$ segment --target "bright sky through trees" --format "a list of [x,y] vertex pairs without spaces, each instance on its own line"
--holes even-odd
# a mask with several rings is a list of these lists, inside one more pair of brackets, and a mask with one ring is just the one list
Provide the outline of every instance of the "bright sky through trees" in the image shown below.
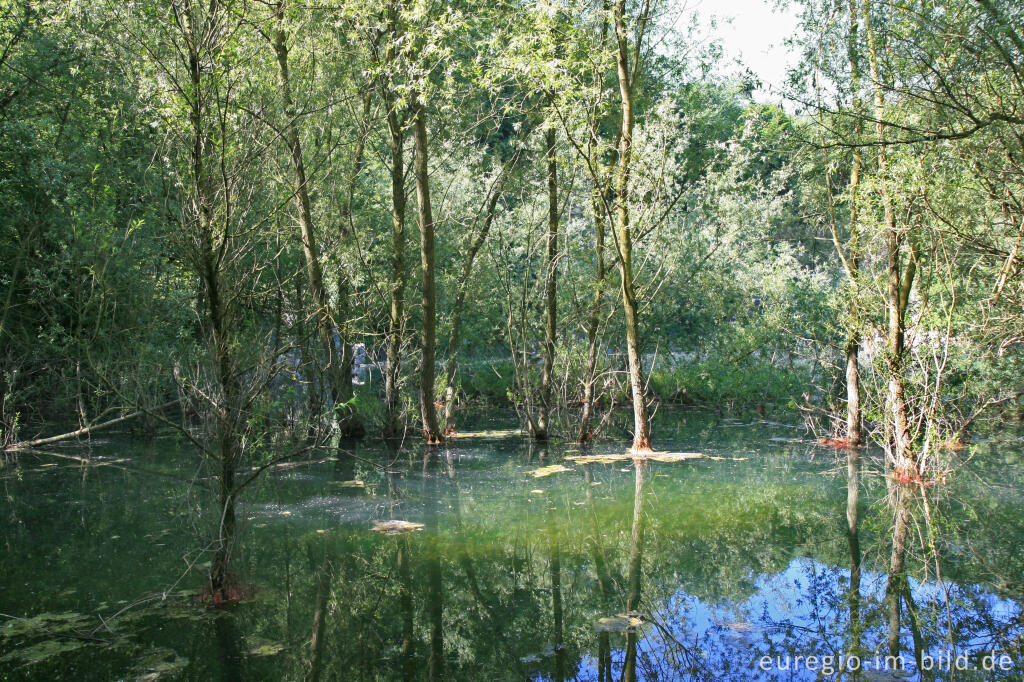
[[687,7],[699,15],[701,23],[706,25],[717,18],[717,24],[712,33],[721,39],[727,69],[737,61],[754,72],[762,82],[762,88],[755,94],[759,100],[779,101],[781,87],[785,80],[787,69],[796,62],[785,42],[798,29],[798,13],[793,6],[778,7],[776,0],[730,0],[723,2],[709,0],[685,3]]

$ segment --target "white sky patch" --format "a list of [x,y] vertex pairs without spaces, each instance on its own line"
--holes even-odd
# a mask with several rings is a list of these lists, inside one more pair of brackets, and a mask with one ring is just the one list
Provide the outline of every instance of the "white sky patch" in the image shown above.
[[674,0],[678,5],[698,15],[701,25],[706,27],[714,17],[718,24],[714,31],[720,39],[723,48],[724,68],[727,72],[737,70],[736,61],[751,69],[762,80],[762,88],[755,93],[756,100],[780,102],[788,68],[796,64],[797,57],[784,43],[798,30],[799,18],[796,8],[791,6],[778,9],[776,0]]

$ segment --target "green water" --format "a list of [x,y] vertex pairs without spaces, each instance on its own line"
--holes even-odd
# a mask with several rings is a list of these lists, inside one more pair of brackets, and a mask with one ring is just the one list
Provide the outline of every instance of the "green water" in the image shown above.
[[[239,605],[210,609],[198,604],[213,528],[208,482],[190,450],[169,437],[150,443],[113,439],[55,452],[92,458],[89,465],[50,456],[23,456],[0,469],[0,680],[376,680],[425,679],[475,680],[571,679],[724,680],[818,679],[826,655],[835,657],[826,679],[840,678],[838,657],[853,652],[862,660],[863,679],[906,679],[875,669],[874,657],[889,654],[891,598],[886,597],[891,554],[893,509],[877,452],[865,452],[851,479],[846,454],[815,445],[796,427],[696,413],[660,414],[655,440],[661,450],[702,452],[706,458],[674,463],[574,463],[572,445],[535,446],[495,432],[428,451],[367,443],[349,447],[345,456],[316,451],[248,486],[238,509],[241,528],[233,569],[247,596]],[[907,669],[915,669],[915,652],[932,656],[939,673],[908,672],[914,679],[1021,679],[1024,663],[1021,603],[1024,587],[1022,442],[1004,435],[954,456],[971,460],[942,485],[909,497],[908,588],[900,602],[898,644]],[[371,532],[374,522],[391,519],[423,524],[422,529],[400,536]],[[527,472],[559,462],[571,470],[536,479]],[[961,656],[968,670],[941,665],[946,652]],[[858,531],[847,532],[850,491],[860,496],[852,508]],[[514,422],[496,417],[480,428],[504,429]],[[598,445],[593,453],[620,453],[619,445]],[[995,652],[996,670],[986,671],[984,655]],[[851,569],[860,576],[856,594],[850,591]],[[792,658],[817,655],[814,667]],[[353,478],[364,482],[360,489],[341,485]]]

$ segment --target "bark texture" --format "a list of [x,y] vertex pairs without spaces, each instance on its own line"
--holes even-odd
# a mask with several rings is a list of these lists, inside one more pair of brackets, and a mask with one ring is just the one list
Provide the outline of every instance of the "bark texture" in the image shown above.
[[434,226],[430,195],[428,168],[428,145],[425,108],[417,95],[414,111],[415,173],[419,220],[420,224],[422,291],[421,307],[422,313],[421,359],[419,376],[420,390],[420,402],[423,432],[428,444],[440,444],[442,436],[438,423],[434,393],[436,345],[436,314]]
[[633,248],[629,209],[634,119],[633,102],[633,86],[630,75],[629,37],[625,23],[625,0],[616,0],[613,17],[617,44],[616,58],[621,110],[621,131],[619,143],[616,185],[616,244],[618,252],[621,290],[625,320],[628,366],[634,414],[634,437],[632,449],[636,452],[650,451],[650,428],[644,375],[639,347],[638,310],[633,268]]
[[542,374],[541,379],[539,408],[533,436],[537,440],[546,440],[549,436],[552,393],[552,380],[557,330],[557,274],[559,218],[556,142],[556,133],[553,127],[545,132],[545,155],[547,163],[548,215],[548,228],[546,240],[546,263],[544,295],[545,318]]

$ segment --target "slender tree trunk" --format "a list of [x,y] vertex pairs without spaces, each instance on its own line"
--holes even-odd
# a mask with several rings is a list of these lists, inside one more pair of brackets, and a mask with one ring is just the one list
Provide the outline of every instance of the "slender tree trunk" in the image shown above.
[[[860,174],[863,162],[860,150],[855,148],[852,156],[849,191],[850,199],[850,235],[847,245],[848,276],[850,280],[853,299],[848,307],[849,323],[847,343],[845,349],[845,375],[847,390],[847,412],[846,439],[848,447],[859,447],[863,441],[861,425],[862,421],[859,360],[860,343],[859,310],[856,298],[857,278],[859,270],[859,196]],[[860,89],[860,63],[858,43],[858,32],[859,20],[856,0],[849,0],[850,28],[848,52],[851,71],[852,106],[858,119],[856,125],[859,138],[862,127],[859,116],[861,110]]]
[[552,126],[545,133],[545,151],[547,163],[548,213],[548,229],[546,243],[545,312],[544,350],[540,394],[539,412],[533,436],[537,440],[547,440],[549,436],[553,369],[557,328],[557,272],[559,217],[557,176],[556,131]]
[[188,102],[192,144],[189,158],[193,204],[189,222],[194,223],[196,243],[196,268],[200,283],[198,306],[206,312],[205,325],[209,340],[216,384],[219,391],[213,405],[216,417],[216,453],[218,468],[219,513],[216,544],[211,564],[209,585],[211,599],[217,601],[228,596],[230,563],[233,550],[236,523],[235,510],[235,476],[240,457],[239,435],[242,392],[233,351],[234,346],[229,307],[223,295],[224,286],[221,255],[227,251],[232,239],[229,217],[225,217],[222,234],[215,235],[217,191],[207,163],[214,152],[214,140],[207,120],[212,103],[213,92],[204,76],[204,60],[217,58],[213,34],[219,18],[215,7],[198,7],[187,1],[177,8],[188,51],[187,66],[192,95]]
[[229,317],[221,294],[220,275],[216,267],[217,258],[212,248],[212,215],[205,215],[203,221],[206,225],[204,243],[211,247],[204,250],[206,273],[204,277],[206,298],[209,310],[217,378],[223,401],[216,407],[218,427],[218,452],[220,463],[219,489],[220,493],[220,513],[217,548],[211,566],[211,598],[226,597],[229,586],[229,568],[234,546],[236,522],[235,504],[236,498],[235,476],[240,457],[239,434],[241,411],[241,389],[232,351],[233,345]]
[[[342,262],[339,267],[337,284],[338,294],[337,319],[340,350],[339,356],[340,372],[343,379],[340,396],[342,403],[348,403],[353,398],[352,375],[354,356],[353,338],[347,325],[351,309],[352,283],[348,268]],[[372,90],[368,86],[363,94],[361,123],[363,128],[357,137],[353,156],[352,170],[347,180],[339,233],[340,256],[344,259],[355,230],[353,220],[353,204],[356,185],[363,166],[365,145],[369,123]],[[358,416],[351,408],[346,406],[339,416],[341,434],[348,437],[361,437],[365,435],[365,427]]]
[[874,85],[874,112],[876,120],[877,156],[878,171],[881,177],[881,195],[884,211],[884,225],[887,261],[887,288],[886,292],[888,393],[887,397],[890,457],[897,480],[909,480],[917,475],[906,400],[904,375],[905,313],[916,266],[912,255],[905,270],[901,273],[901,251],[903,237],[896,225],[894,204],[889,187],[884,100],[876,40],[871,24],[871,0],[863,0],[862,8],[872,80]]
[[627,351],[634,417],[634,437],[632,449],[636,452],[651,451],[649,419],[646,400],[646,390],[638,338],[638,311],[632,260],[632,239],[629,210],[633,127],[633,99],[629,60],[628,34],[625,24],[625,0],[616,0],[614,7],[614,20],[617,43],[617,70],[621,104],[621,132],[619,144],[616,190],[617,195],[616,238],[626,331]]
[[436,338],[434,225],[430,197],[428,170],[428,144],[424,105],[417,96],[414,100],[414,136],[416,153],[414,171],[416,183],[421,239],[422,304],[422,327],[420,377],[420,402],[423,431],[428,444],[440,444],[442,435],[438,425],[434,394]]
[[[385,379],[385,406],[384,437],[395,437],[401,433],[399,422],[399,395],[400,361],[404,323],[406,273],[405,256],[405,213],[406,209],[404,147],[404,133],[398,117],[397,107],[390,84],[384,87],[385,102],[391,151],[392,233],[392,255],[390,289],[390,308],[387,344],[387,365]],[[389,6],[388,18],[390,39],[388,43],[386,61],[390,66],[394,61],[394,46],[399,36],[397,20],[398,4],[393,0]]]
[[241,390],[232,351],[233,344],[228,317],[220,288],[220,277],[216,270],[216,256],[211,248],[204,256],[207,266],[204,279],[211,326],[217,382],[221,391],[221,404],[217,405],[218,456],[220,461],[219,489],[220,493],[220,513],[217,548],[211,567],[211,594],[215,599],[217,595],[223,596],[228,586],[230,561],[233,548],[236,523],[235,512],[235,476],[240,456],[238,437],[241,405]]
[[[335,326],[331,317],[329,297],[323,282],[319,248],[317,244],[302,150],[291,89],[288,59],[287,35],[284,25],[284,2],[278,2],[275,7],[275,29],[273,42],[277,61],[280,90],[285,114],[284,137],[289,150],[295,188],[294,196],[297,213],[310,293],[315,307],[314,316],[322,349],[325,354],[327,365],[327,375],[332,401],[336,409],[351,397],[351,379],[346,383],[343,361],[335,347]],[[339,305],[344,303],[344,291],[339,291]],[[347,345],[342,337],[341,349]]]
[[447,358],[445,366],[446,378],[446,392],[444,412],[444,434],[449,435],[455,432],[454,411],[456,399],[456,383],[462,316],[469,285],[473,272],[476,257],[486,241],[495,216],[496,207],[508,174],[518,159],[518,150],[491,187],[484,209],[484,218],[480,229],[475,236],[466,254],[458,282],[456,298],[451,317],[451,334],[449,338]]
[[[583,404],[577,441],[582,444],[593,440],[592,426],[595,397],[595,387],[600,324],[606,275],[604,259],[606,219],[604,200],[605,186],[599,178],[593,177],[594,185],[592,199],[592,208],[595,230],[595,254],[596,266],[594,283],[595,289],[586,324],[588,341],[587,356],[583,385]],[[600,45],[603,50],[606,44],[608,29],[608,0],[603,0]],[[596,102],[591,111],[590,130],[591,141],[597,140],[600,134],[598,116],[599,107]],[[600,70],[594,70],[593,83],[596,90],[600,88],[604,75]]]
[[605,229],[603,209],[600,205],[600,198],[594,197],[593,205],[595,228],[595,252],[596,264],[594,293],[586,324],[588,341],[586,365],[584,379],[583,404],[577,443],[588,443],[593,437],[592,428],[599,339],[599,333],[605,275],[604,251]]
[[851,329],[851,333],[845,349],[845,375],[847,390],[847,420],[846,429],[847,435],[846,442],[849,447],[858,447],[862,444],[861,423],[861,397],[859,377],[859,352],[860,348],[859,333]]

